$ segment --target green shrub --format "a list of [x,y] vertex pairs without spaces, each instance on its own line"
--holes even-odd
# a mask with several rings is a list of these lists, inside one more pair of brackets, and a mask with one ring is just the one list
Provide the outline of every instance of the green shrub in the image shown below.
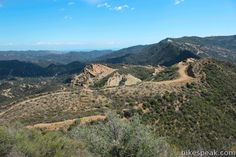
[[121,120],[118,116],[114,114],[110,114],[107,121],[104,123],[101,122],[95,125],[89,125],[79,126],[73,131],[73,135],[79,140],[85,141],[87,148],[96,155],[99,155],[103,157],[163,157],[172,157],[177,156],[177,153],[173,151],[168,143],[162,138],[157,138],[152,132],[150,128],[140,123],[140,119],[136,116],[129,121]]
[[149,69],[145,67],[139,66],[129,66],[131,67],[124,68],[120,68],[118,71],[119,73],[124,74],[129,74],[133,75],[133,76],[138,78],[142,80],[145,80],[153,76],[154,71],[155,72],[153,69]]
[[76,144],[71,140],[63,136],[61,133],[53,132],[46,133],[44,134],[37,130],[20,130],[16,135],[16,145],[17,151],[21,152],[27,156],[30,157],[40,157],[44,156],[57,157],[63,157],[65,156],[72,157],[76,155],[76,151],[78,148]]
[[9,128],[4,127],[0,127],[0,156],[4,156],[11,152],[11,150],[13,147],[14,139],[10,133],[8,129]]
[[174,67],[169,67],[167,68],[163,71],[159,73],[155,76],[154,75],[151,79],[154,81],[161,81],[168,80],[172,80],[178,77],[178,71],[177,73],[178,67],[172,66]]
[[78,142],[72,139],[71,139],[64,134],[60,132],[42,132],[39,130],[30,129],[25,129],[14,127],[0,127],[0,157],[6,157],[4,156],[11,157],[54,157],[73,157],[78,156],[78,154],[82,157],[90,157],[89,152],[87,152],[85,148]]

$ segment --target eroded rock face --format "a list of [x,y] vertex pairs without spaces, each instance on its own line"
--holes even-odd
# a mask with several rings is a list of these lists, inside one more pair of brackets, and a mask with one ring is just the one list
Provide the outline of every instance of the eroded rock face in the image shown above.
[[129,86],[137,84],[143,81],[141,81],[141,80],[137,78],[132,75],[128,74],[126,75],[122,75],[117,72],[115,73],[114,74],[114,75],[110,77],[106,83],[105,87],[117,87],[122,85]]
[[103,78],[115,71],[115,69],[113,69],[107,66],[100,64],[92,64],[88,66],[87,66],[85,70],[91,75],[98,78]]
[[94,85],[94,83],[103,79],[109,76],[109,77],[104,86],[105,87],[109,88],[112,87],[116,87],[124,85],[127,86],[134,85],[139,83],[142,82],[141,80],[137,78],[130,74],[121,74],[116,70],[118,69],[113,69],[105,65],[99,64],[92,64],[87,66],[86,66],[82,73],[78,75],[74,76],[73,80],[71,82],[72,86],[76,86],[89,87],[90,85]]
[[119,86],[121,81],[122,81],[123,77],[124,76],[120,75],[117,71],[115,74],[114,72],[114,75],[108,79],[108,81],[106,83],[105,87],[115,87]]
[[129,75],[125,75],[124,78],[125,82],[124,85],[128,86],[137,84],[143,81],[141,81],[141,80],[137,78],[132,75],[128,74]]
[[113,69],[107,66],[99,64],[92,64],[87,66],[86,66],[82,73],[78,75],[74,76],[73,80],[71,82],[73,87],[74,86],[79,86],[88,87],[88,86],[93,84],[94,82],[99,80],[109,75],[115,71],[117,69]]

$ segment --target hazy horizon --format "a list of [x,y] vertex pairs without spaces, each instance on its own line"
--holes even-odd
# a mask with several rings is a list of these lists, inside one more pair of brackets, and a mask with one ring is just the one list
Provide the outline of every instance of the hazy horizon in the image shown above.
[[236,2],[233,0],[197,0],[148,0],[150,1],[138,0],[134,1],[128,0],[42,0],[29,1],[25,0],[20,1],[14,0],[0,0],[0,50],[45,50],[68,51],[94,50],[109,49],[119,49],[137,45],[142,45],[156,43],[163,39],[169,37],[173,38],[185,36],[199,36],[203,37],[208,36],[231,35],[236,34],[236,9]]
[[[36,48],[26,49],[28,48],[24,49],[1,49],[3,47],[0,47],[0,52],[1,51],[52,51],[54,53],[64,53],[76,51],[82,52],[97,51],[104,51],[108,50],[115,51],[131,47],[141,45],[145,45],[154,44],[160,42],[162,40],[169,38],[174,38],[172,37],[167,37],[165,38],[160,40],[154,43],[139,44],[135,45],[129,45],[125,47],[115,48],[106,48],[90,49],[86,48],[82,49],[76,48],[78,49],[46,49]],[[197,36],[195,37],[199,37],[203,38],[206,37],[223,36],[232,36],[236,35],[236,34],[228,34],[224,35],[218,35],[202,36]],[[179,37],[175,37],[175,38],[188,37],[194,37],[192,36],[183,36]]]

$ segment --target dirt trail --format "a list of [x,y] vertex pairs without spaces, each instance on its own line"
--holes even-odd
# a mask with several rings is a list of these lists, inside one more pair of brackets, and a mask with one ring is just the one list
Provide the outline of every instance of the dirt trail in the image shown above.
[[[50,123],[41,123],[33,125],[26,126],[26,128],[31,129],[35,128],[38,129],[42,129],[50,131],[55,131],[60,130],[67,131],[70,127],[72,125],[76,124],[77,120],[78,119],[70,119],[72,120],[67,120],[58,122]],[[79,119],[80,124],[85,124],[101,120],[105,120],[106,118],[106,116],[102,115],[97,115],[95,116],[83,117]]]
[[66,94],[71,92],[66,91],[68,92],[64,91],[60,91],[62,92],[58,92],[44,95],[33,98],[23,101],[20,102],[15,104],[15,105],[12,106],[8,109],[0,113],[0,116],[4,115],[4,114],[18,106],[26,103],[32,101],[40,99],[48,96],[49,95],[54,96],[60,94]]
[[92,116],[80,118],[80,124],[85,124],[100,120],[105,120],[106,118],[106,116],[100,115],[95,115],[97,116]]
[[33,125],[27,126],[26,127],[26,128],[31,129],[35,128],[40,129],[44,129],[50,131],[56,131],[60,130],[67,131],[72,124],[73,126],[76,122],[76,119],[70,119],[72,120],[67,120],[59,122],[49,123],[41,123]]
[[169,80],[157,82],[155,82],[155,84],[164,85],[168,85],[172,84],[174,85],[184,83],[186,83],[192,80],[193,78],[187,75],[187,70],[189,65],[185,63],[181,62],[179,63],[177,64],[179,65],[177,65],[179,69],[178,72],[179,76],[178,78],[173,80]]

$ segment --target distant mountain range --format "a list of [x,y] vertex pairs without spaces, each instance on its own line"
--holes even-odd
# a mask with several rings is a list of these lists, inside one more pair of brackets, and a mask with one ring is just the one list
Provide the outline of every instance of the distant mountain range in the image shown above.
[[168,38],[159,42],[159,43],[155,44],[140,46],[136,46],[120,50],[101,57],[96,61],[106,63],[116,63],[139,64],[158,64],[168,66],[172,65],[178,62],[187,58],[212,58],[220,60],[230,61],[231,62],[236,63],[236,35],[232,36],[221,36],[201,38],[202,37],[194,37],[172,38]]
[[163,40],[158,43],[149,45],[140,45],[127,48],[116,51],[109,50],[91,51],[87,52],[81,51],[78,52],[76,51],[65,53],[60,53],[52,51],[0,51],[0,60],[14,60],[25,61],[39,64],[40,65],[46,67],[53,63],[54,64],[66,64],[77,61],[85,63],[97,62],[104,63],[111,63],[142,64],[142,65],[149,64],[159,64],[169,66],[187,58],[212,58],[220,60],[229,61],[236,64],[236,35],[232,36],[219,36],[200,38],[202,37],[192,37],[172,38],[168,38]]
[[67,52],[47,51],[33,51],[29,50],[31,51],[0,51],[0,60],[16,60],[30,62],[38,64],[43,66],[47,66],[51,64],[66,64],[77,61],[82,62],[86,62],[90,61],[107,54],[112,52],[112,50],[102,50],[98,51],[98,50],[91,51],[85,52],[87,51],[75,51]]
[[0,79],[3,79],[9,77],[44,77],[55,76],[59,75],[70,74],[79,73],[85,66],[86,65],[80,62],[73,62],[68,64],[62,65],[63,64],[58,65],[52,64],[50,66],[44,67],[39,66],[39,65],[28,62],[13,60],[9,61],[0,61]]
[[230,61],[228,62],[236,63],[236,35],[232,36],[224,36],[208,37],[204,38],[196,37],[170,38],[163,40],[158,43],[149,45],[140,45],[123,49],[116,51],[107,50],[97,51],[81,52],[57,53],[50,51],[0,51],[0,77],[3,78],[10,76],[32,77],[45,76],[53,76],[58,75],[79,73],[84,68],[86,64],[95,63],[120,64],[152,65],[159,65],[170,66],[188,58],[194,58],[198,59],[203,58],[213,58],[219,60]]

